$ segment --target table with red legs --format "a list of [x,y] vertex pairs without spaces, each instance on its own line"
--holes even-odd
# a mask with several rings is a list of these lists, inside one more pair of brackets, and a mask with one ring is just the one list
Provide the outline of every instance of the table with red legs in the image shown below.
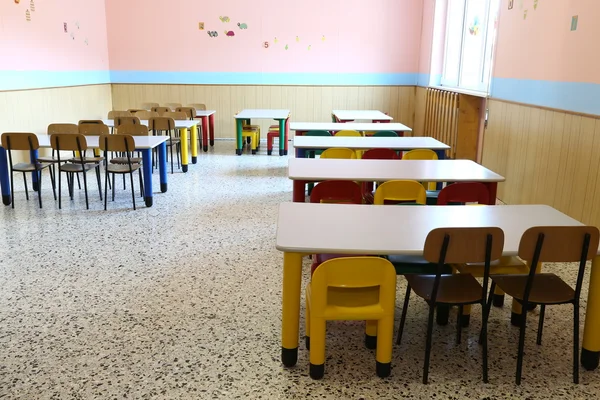
[[214,134],[214,121],[216,110],[196,110],[196,118],[201,119],[202,133],[202,148],[204,152],[208,151],[209,142],[211,147],[214,146],[215,135]]

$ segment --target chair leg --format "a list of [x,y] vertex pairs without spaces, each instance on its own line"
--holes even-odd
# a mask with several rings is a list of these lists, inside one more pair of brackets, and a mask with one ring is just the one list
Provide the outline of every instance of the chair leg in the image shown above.
[[578,385],[579,381],[579,303],[577,300],[574,304],[574,319],[573,317],[574,324],[573,329],[574,327],[574,332],[573,339],[574,337],[573,346],[573,382]]
[[42,170],[36,171],[36,173],[37,175],[38,173],[38,196],[40,210],[42,207],[42,200],[41,196],[42,188]]
[[542,344],[542,340],[543,326],[545,314],[545,305],[541,303],[540,307],[540,311],[538,327],[537,340],[537,344],[540,345]]
[[77,176],[78,188],[80,191],[81,189],[81,185],[79,175],[78,173],[74,174]]
[[11,208],[15,209],[14,208],[14,178],[13,174],[12,165],[11,163],[10,175],[11,174],[10,180],[11,188]]
[[101,180],[100,171],[100,167],[99,165],[94,169],[96,169],[96,173],[98,189],[100,198],[101,202],[102,200],[102,193]]
[[144,195],[144,190],[142,174],[142,168],[140,168],[138,169],[139,175],[140,193],[140,194],[143,199]]
[[123,188],[123,190],[126,190],[126,183],[125,174],[122,174]]
[[482,367],[483,379],[484,383],[488,383],[488,343],[487,332],[488,316],[486,310],[486,303],[482,302],[481,306],[482,312],[482,324],[481,333],[480,344],[482,344]]
[[526,319],[528,307],[528,303],[523,303],[521,318],[521,323],[520,327],[519,340],[517,360],[516,380],[516,384],[520,385],[521,381],[522,369],[523,356],[526,325]]
[[24,171],[23,173],[23,177],[25,190],[26,196],[26,200],[29,200],[28,189],[27,181],[26,177],[26,173]]
[[310,351],[310,308],[309,304],[308,297],[306,297],[305,306],[305,343],[306,349]]
[[458,309],[457,318],[456,328],[457,330],[456,340],[456,344],[460,344],[461,343],[462,325],[462,319],[463,309],[464,309],[463,305],[459,305]]
[[391,372],[392,346],[393,340],[394,320],[393,316],[380,319],[377,324],[377,335],[376,366],[376,372],[379,377],[383,378],[389,376]]
[[58,195],[59,209],[61,209],[61,191],[62,175],[60,170],[60,166],[59,165],[58,172]]
[[365,343],[365,347],[372,350],[377,348],[377,341],[378,329],[377,331],[378,321],[376,320],[366,320]]
[[105,168],[105,179],[104,198],[104,210],[107,210],[107,195],[109,179],[109,175],[108,170],[107,172]]
[[320,318],[312,318],[310,325],[311,348],[309,357],[310,361],[310,367],[309,372],[312,379],[321,379],[324,374],[325,352],[326,320]]
[[409,303],[411,291],[411,287],[407,283],[407,287],[402,312],[396,343],[398,346],[399,344],[400,346],[403,333],[404,326],[406,318],[407,311]]
[[53,164],[48,168],[51,179],[53,194],[55,202],[57,200],[56,191],[56,185],[55,178],[56,180],[55,169],[54,164]]
[[84,169],[83,174],[84,189],[85,195],[86,205],[86,209],[89,209],[89,204],[87,186],[87,175]]
[[136,210],[135,197],[135,190],[133,181],[133,172],[130,172],[130,179],[132,194],[133,205],[133,209]]
[[173,144],[171,144],[170,149],[171,166],[171,170],[172,174],[174,173],[173,156]]
[[[486,303],[484,307],[483,305],[486,324],[487,327],[487,323],[491,309],[492,303],[493,302],[494,290],[496,286],[495,282],[492,281],[489,294],[487,303]],[[479,340],[479,344],[483,344],[483,328],[480,332]]]
[[67,172],[68,186],[69,192],[69,196],[71,200],[73,200],[74,190],[74,173],[71,173]]
[[112,174],[112,200],[114,203],[115,197],[115,174]]
[[424,365],[423,372],[423,383],[426,384],[428,383],[428,377],[430,358],[431,349],[432,341],[432,333],[434,317],[435,304],[429,304],[429,312],[427,333],[426,342],[426,348]]

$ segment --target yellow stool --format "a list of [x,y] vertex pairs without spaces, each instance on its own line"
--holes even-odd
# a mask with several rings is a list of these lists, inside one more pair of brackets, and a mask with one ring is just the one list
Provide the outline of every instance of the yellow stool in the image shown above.
[[257,150],[259,146],[260,138],[260,127],[256,125],[245,125],[242,130],[242,140],[244,144],[244,138],[247,140],[245,141],[251,145],[252,154],[256,154]]
[[306,341],[310,354],[310,376],[314,379],[320,379],[324,376],[326,320],[367,320],[367,333],[376,336],[376,372],[379,377],[388,377],[391,370],[396,284],[396,273],[392,264],[383,258],[375,257],[345,257],[332,259],[324,262],[316,268],[311,281],[306,288]]

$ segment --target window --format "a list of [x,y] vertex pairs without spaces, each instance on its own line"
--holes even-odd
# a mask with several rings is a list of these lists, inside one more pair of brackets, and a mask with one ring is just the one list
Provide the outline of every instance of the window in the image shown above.
[[491,73],[493,50],[500,0],[447,0],[446,17],[445,44],[441,85],[446,86],[488,93]]

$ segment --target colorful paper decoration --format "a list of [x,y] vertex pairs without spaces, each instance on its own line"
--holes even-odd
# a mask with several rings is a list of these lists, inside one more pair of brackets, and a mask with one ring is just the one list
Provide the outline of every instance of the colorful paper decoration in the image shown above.
[[534,1],[533,5],[535,11],[536,10],[538,6],[538,0],[534,0]]
[[220,22],[226,23],[230,22],[230,18],[227,16],[221,16],[218,18],[222,21]]
[[199,30],[203,30],[205,29],[205,25],[204,22],[199,22]]
[[277,44],[278,42],[278,40],[276,36],[274,39],[274,43]]
[[31,12],[35,12],[35,5],[34,0],[31,0],[30,3],[30,10]]
[[527,18],[527,14],[528,10],[524,10],[524,14],[523,19],[526,19]]
[[571,26],[571,31],[576,31],[578,26],[578,16],[574,16],[572,17]]
[[235,33],[232,31],[227,31],[226,29],[225,34],[226,36],[231,37],[235,36]]
[[239,28],[243,30],[243,29],[247,29],[248,27],[246,23],[239,23],[237,24]]
[[30,22],[31,20],[31,15],[29,9],[27,9],[25,15],[26,21]]
[[514,0],[509,0],[508,4],[508,8],[509,10],[513,9],[514,5]]
[[207,32],[210,37],[218,37],[218,32],[214,31],[209,31]]
[[289,50],[287,49],[289,48],[287,44],[286,43],[285,50]]

